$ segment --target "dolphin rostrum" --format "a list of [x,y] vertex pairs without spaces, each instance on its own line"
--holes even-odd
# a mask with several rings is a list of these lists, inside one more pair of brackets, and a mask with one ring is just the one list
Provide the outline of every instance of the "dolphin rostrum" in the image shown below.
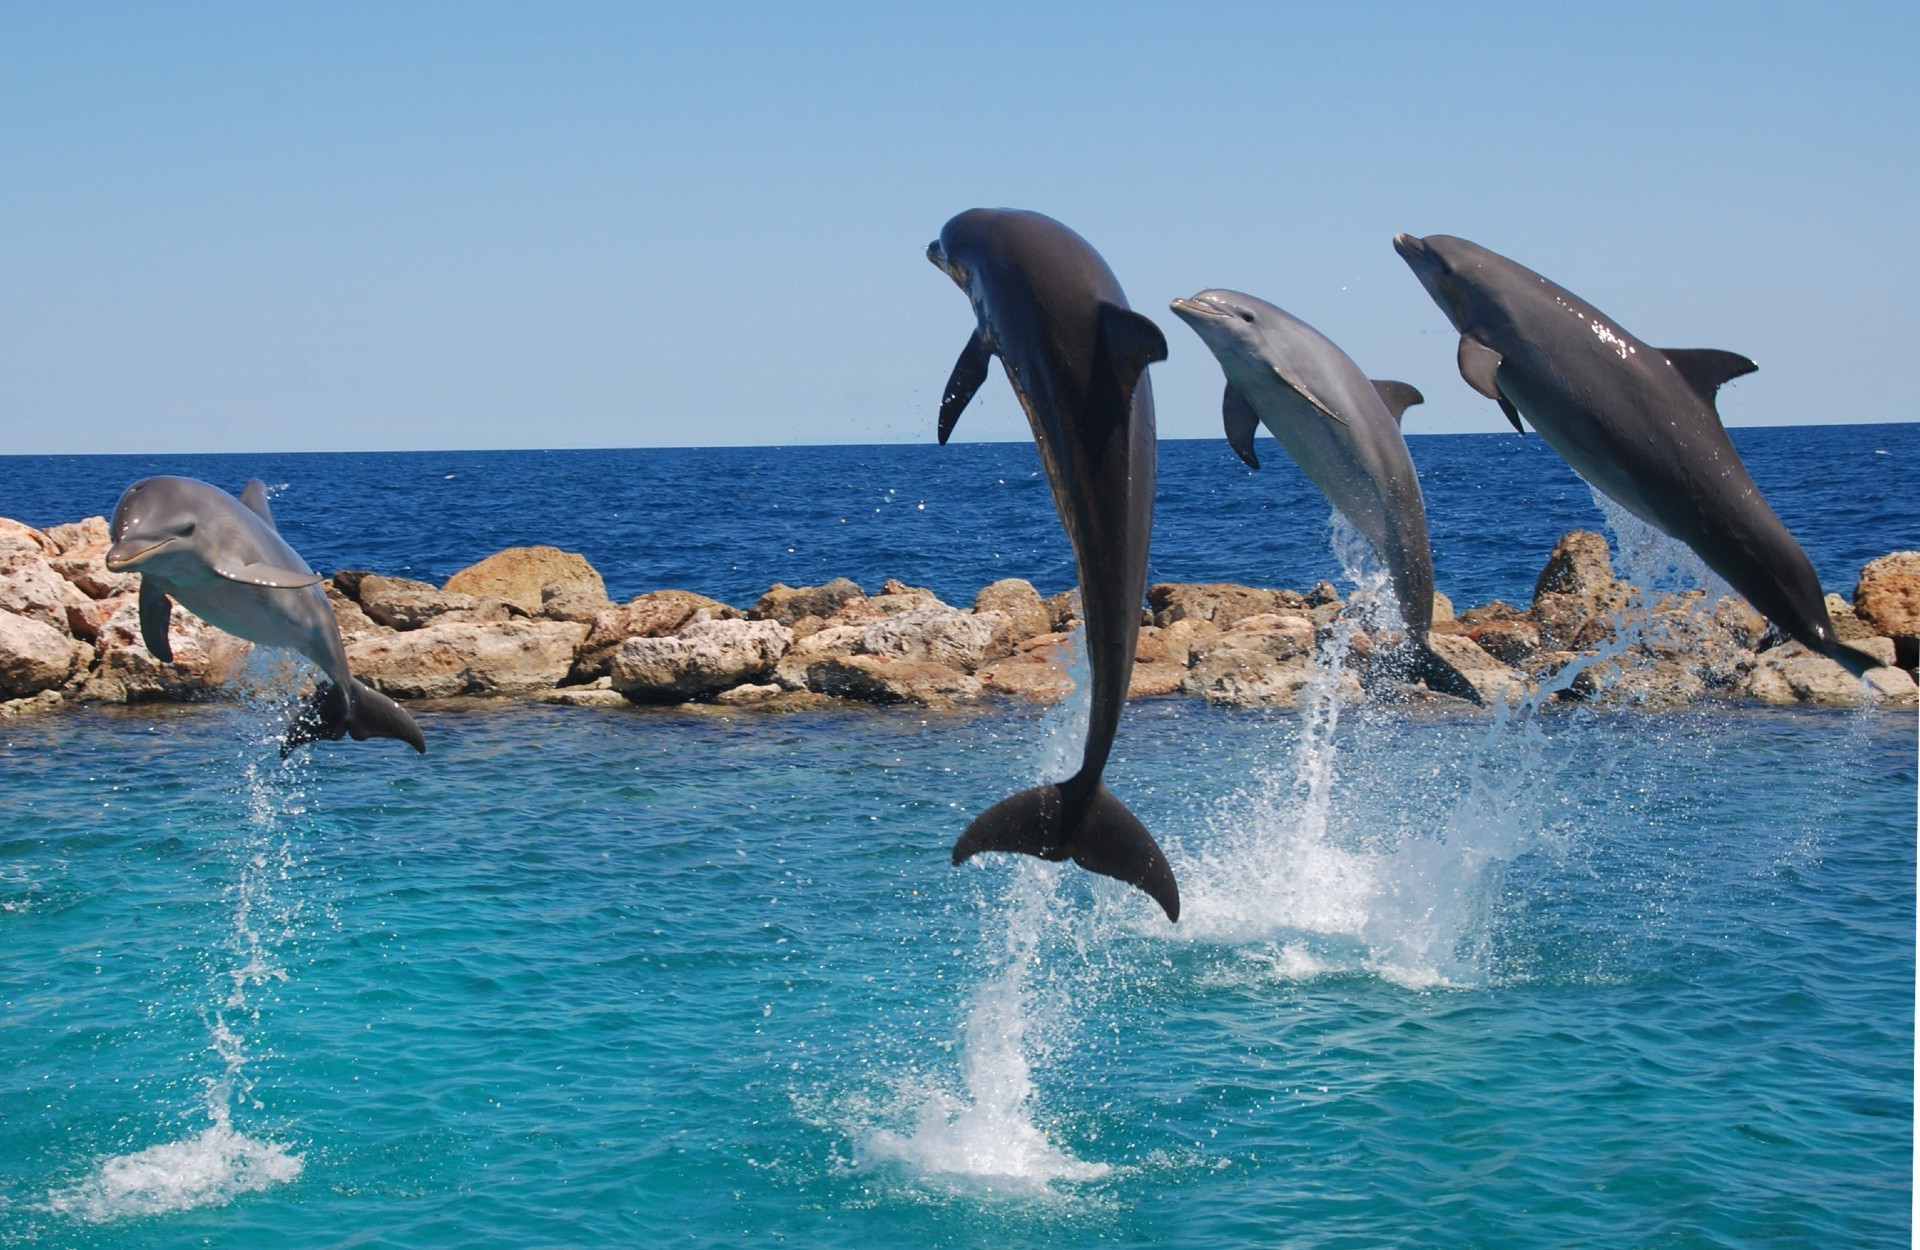
[[1149,831],[1101,782],[1127,695],[1142,612],[1156,475],[1155,422],[1146,366],[1167,357],[1165,337],[1151,321],[1130,309],[1112,271],[1088,243],[1063,224],[1033,212],[976,208],[953,217],[927,255],[968,294],[978,325],[960,356],[943,395],[937,432],[943,445],[997,355],[1029,420],[1064,528],[1074,549],[1091,663],[1092,709],[1081,767],[1070,779],[1016,793],[986,810],[965,829],[952,850],[956,865],[981,851],[1016,851],[1054,861],[1071,859],[1085,869],[1131,883],[1156,900],[1172,921],[1179,917],[1179,896],[1171,868]]
[[1476,390],[1495,401],[1518,430],[1523,416],[1584,480],[1649,524],[1685,544],[1782,632],[1860,676],[1880,661],[1838,640],[1812,563],[1765,501],[1736,452],[1714,406],[1718,386],[1758,368],[1742,355],[1711,349],[1658,349],[1641,342],[1600,311],[1542,276],[1472,242],[1442,234],[1420,238],[1400,233],[1393,245],[1461,335],[1458,359],[1462,376]]
[[1224,416],[1229,444],[1250,467],[1259,468],[1252,440],[1263,422],[1331,503],[1369,542],[1385,568],[1408,632],[1409,672],[1435,690],[1481,704],[1479,693],[1456,668],[1432,651],[1433,574],[1422,493],[1399,422],[1406,407],[1422,402],[1420,392],[1404,382],[1370,381],[1339,347],[1310,326],[1264,300],[1232,290],[1210,289],[1170,305],[1215,354],[1226,377]]
[[206,482],[180,477],[154,476],[133,483],[118,500],[110,528],[114,542],[105,559],[110,570],[141,574],[138,605],[141,636],[148,650],[164,663],[172,660],[168,631],[172,599],[218,628],[258,644],[293,649],[314,662],[327,675],[285,737],[282,754],[300,743],[320,739],[385,737],[399,739],[425,752],[423,735],[408,713],[391,699],[352,677],[334,613],[317,576],[276,531],[263,482],[250,479],[239,499]]

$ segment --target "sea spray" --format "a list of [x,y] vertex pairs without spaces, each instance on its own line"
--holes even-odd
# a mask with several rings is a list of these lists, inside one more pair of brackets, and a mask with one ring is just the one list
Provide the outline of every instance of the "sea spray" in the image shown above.
[[[1060,894],[1062,867],[1022,855],[992,860],[994,870],[1011,869],[1011,880],[982,899],[978,965],[990,970],[968,1001],[959,1047],[960,1093],[938,1088],[921,1098],[908,1131],[871,1130],[859,1142],[855,1160],[862,1166],[896,1162],[923,1176],[1018,1192],[1042,1191],[1053,1182],[1094,1180],[1110,1173],[1107,1164],[1079,1160],[1053,1143],[1033,1119],[1033,1060],[1055,1035],[1070,1027],[1071,996],[1039,993],[1035,984],[1048,948],[1067,929],[1088,923],[1086,915],[1070,916]],[[1029,767],[1012,774],[1039,782],[1063,780],[1079,768],[1092,703],[1083,631],[1077,631],[1063,649],[1074,692],[1044,713]]]
[[[230,918],[209,970],[209,989],[201,1013],[218,1070],[204,1078],[199,1111],[209,1123],[189,1137],[105,1158],[82,1180],[48,1194],[51,1210],[95,1223],[221,1204],[239,1195],[293,1180],[303,1171],[303,1158],[281,1144],[252,1137],[234,1128],[234,1110],[258,1110],[248,1035],[260,1030],[263,988],[287,979],[277,949],[294,933],[305,908],[286,888],[295,861],[287,823],[304,813],[302,764],[265,755],[277,749],[283,700],[255,697],[242,704],[245,745],[234,747],[241,780],[227,793],[241,816],[222,848],[231,870],[221,898]],[[255,659],[248,669],[257,673],[263,662]],[[269,679],[263,690],[280,684]]]

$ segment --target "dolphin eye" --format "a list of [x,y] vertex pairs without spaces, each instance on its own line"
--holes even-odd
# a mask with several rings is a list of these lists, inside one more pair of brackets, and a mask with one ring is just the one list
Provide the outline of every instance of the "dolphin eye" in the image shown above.
[[1243,310],[1239,313],[1240,318],[1245,322],[1252,323],[1254,319],[1250,312]]
[[179,532],[182,537],[188,537],[193,536],[197,528],[197,521],[189,520],[180,528]]

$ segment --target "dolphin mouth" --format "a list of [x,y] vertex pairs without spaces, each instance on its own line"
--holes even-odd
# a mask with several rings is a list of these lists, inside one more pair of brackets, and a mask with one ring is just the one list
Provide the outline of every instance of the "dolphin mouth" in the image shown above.
[[1212,303],[1190,298],[1176,298],[1170,302],[1170,308],[1178,315],[1185,317],[1226,318],[1229,314],[1227,310]]
[[114,544],[106,554],[104,562],[109,571],[116,572],[124,571],[134,566],[154,552],[170,544],[174,539],[168,538],[143,545],[130,541],[124,541]]
[[1429,252],[1424,240],[1403,232],[1394,236],[1393,245],[1397,253],[1410,264],[1418,261],[1423,262],[1429,260]]
[[959,285],[964,288],[966,284],[965,274],[946,255],[940,241],[936,239],[927,246],[926,253],[927,259]]

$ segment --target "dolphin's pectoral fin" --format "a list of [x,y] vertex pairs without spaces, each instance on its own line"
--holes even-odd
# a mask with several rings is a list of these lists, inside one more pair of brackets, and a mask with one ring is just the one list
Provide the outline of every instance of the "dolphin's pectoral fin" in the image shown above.
[[1130,406],[1135,387],[1141,374],[1149,364],[1167,359],[1168,348],[1164,335],[1155,323],[1137,312],[1104,301],[1099,306],[1099,328],[1100,344],[1120,386],[1121,394]]
[[157,659],[164,663],[171,663],[173,659],[169,636],[171,602],[166,593],[151,578],[143,576],[138,595],[138,614],[141,638],[148,651]]
[[261,480],[256,478],[248,480],[239,498],[241,503],[256,514],[277,532],[277,527],[269,507],[267,488]]
[[1162,906],[1170,921],[1177,921],[1181,903],[1172,870],[1154,839],[1133,814],[1100,783],[1076,814],[1061,785],[1044,785],[1015,794],[989,808],[970,824],[952,849],[955,865],[984,850],[1022,853],[1057,862],[1069,858],[1087,870],[1118,879],[1145,892]]
[[1501,398],[1496,379],[1497,371],[1503,359],[1498,352],[1467,335],[1462,335],[1459,341],[1457,363],[1462,378],[1474,389],[1487,398],[1497,399]]
[[944,391],[939,413],[938,440],[941,445],[946,443],[961,414],[988,375],[992,353],[992,348],[983,327],[977,329],[958,358]]
[[1260,468],[1255,449],[1255,436],[1260,424],[1259,419],[1243,394],[1230,382],[1226,385],[1223,400],[1223,411],[1225,434],[1229,444],[1242,461],[1254,470]]
[[1402,421],[1404,413],[1407,408],[1424,402],[1424,395],[1413,386],[1403,382],[1388,380],[1372,380],[1372,384],[1398,425]]
[[1734,353],[1715,349],[1663,349],[1663,354],[1694,390],[1712,407],[1719,386],[1735,378],[1755,372],[1758,367],[1752,360]]
[[216,567],[213,571],[220,577],[237,583],[268,588],[294,589],[317,585],[323,580],[319,575],[308,572],[300,572],[264,563],[251,563],[235,567]]
[[1500,389],[1497,382],[1497,372],[1503,360],[1500,353],[1467,335],[1461,335],[1457,356],[1458,366],[1463,379],[1479,393],[1496,400],[1504,414],[1519,433],[1525,433],[1518,411]]

